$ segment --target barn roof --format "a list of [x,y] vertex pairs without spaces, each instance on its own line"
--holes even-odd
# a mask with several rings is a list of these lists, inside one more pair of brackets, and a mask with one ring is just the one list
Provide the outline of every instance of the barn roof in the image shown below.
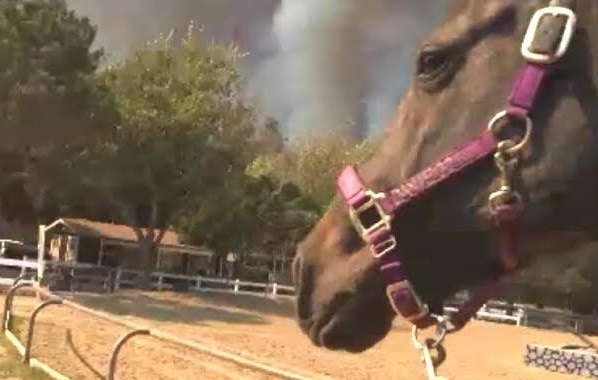
[[[57,227],[61,226],[69,232],[75,234],[82,236],[99,237],[117,240],[134,242],[138,240],[136,234],[131,226],[118,224],[100,222],[77,218],[61,218],[49,225],[46,229],[51,230]],[[177,233],[172,230],[167,230],[159,244],[177,246],[182,244]],[[145,234],[148,229],[143,229]],[[155,230],[156,234],[160,231]]]

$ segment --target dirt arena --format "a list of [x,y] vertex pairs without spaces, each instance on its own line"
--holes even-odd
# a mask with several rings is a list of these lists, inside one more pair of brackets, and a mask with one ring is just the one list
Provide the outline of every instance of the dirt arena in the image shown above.
[[[269,364],[303,374],[314,379],[360,380],[373,379],[425,379],[418,353],[411,347],[408,329],[397,328],[382,342],[368,352],[358,355],[327,351],[313,347],[297,328],[292,318],[292,304],[287,301],[248,296],[220,295],[186,295],[171,293],[120,292],[109,296],[80,295],[74,298],[77,302],[118,316],[146,327],[156,328],[184,338],[204,343]],[[579,342],[571,335],[492,323],[474,322],[459,334],[450,337],[447,342],[448,359],[439,372],[450,379],[475,380],[521,379],[532,380],[562,380],[583,379],[576,376],[557,374],[524,366],[522,358],[526,343],[557,345]],[[105,373],[108,355],[115,339],[126,330],[62,306],[51,306],[40,314],[33,346],[33,356],[41,359],[75,380],[99,379],[93,372]],[[233,366],[179,347],[167,345],[153,338],[136,337],[124,347],[119,361],[117,378],[130,380],[265,379],[270,377]],[[16,297],[14,311],[25,317],[35,303],[35,298]],[[72,344],[68,343],[69,334]]]

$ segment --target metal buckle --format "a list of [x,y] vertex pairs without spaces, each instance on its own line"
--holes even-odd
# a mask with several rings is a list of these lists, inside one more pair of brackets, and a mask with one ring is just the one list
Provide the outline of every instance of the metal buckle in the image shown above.
[[[382,227],[391,232],[391,224],[393,216],[386,213],[380,205],[379,200],[385,197],[385,193],[376,193],[368,189],[365,194],[369,199],[357,208],[350,207],[349,212],[349,216],[354,226],[361,237],[367,242],[370,234]],[[371,210],[375,210],[378,220],[368,227],[364,226],[360,216]],[[378,245],[384,245],[384,241]],[[389,249],[385,249],[386,252]]]
[[[549,6],[536,11],[532,17],[521,46],[521,53],[528,61],[533,62],[547,64],[553,63],[560,59],[567,51],[575,31],[577,20],[575,13],[569,8],[557,6]],[[549,15],[552,16],[563,16],[567,18],[567,22],[558,47],[556,51],[552,53],[535,53],[530,50],[537,33],[538,27],[542,18]]]
[[380,258],[395,249],[397,245],[397,242],[391,231],[389,229],[389,237],[383,241],[377,244],[370,244],[370,250],[375,258]]
[[391,301],[391,305],[395,312],[400,315],[405,319],[413,324],[414,324],[420,319],[429,315],[429,309],[428,305],[424,304],[421,300],[408,280],[404,280],[387,286],[387,293],[389,296],[392,291],[404,289],[408,289],[420,312],[412,315],[403,315],[400,310],[397,309],[395,304]]

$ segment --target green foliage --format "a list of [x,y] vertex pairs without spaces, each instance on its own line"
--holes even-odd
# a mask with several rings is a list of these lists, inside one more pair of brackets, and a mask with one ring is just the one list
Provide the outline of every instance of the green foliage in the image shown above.
[[176,47],[170,39],[162,37],[143,46],[131,57],[99,74],[98,81],[111,91],[120,122],[110,138],[85,149],[69,148],[53,151],[47,162],[58,167],[45,173],[63,172],[63,176],[72,178],[55,185],[62,188],[63,199],[83,193],[85,197],[110,206],[115,212],[115,219],[131,225],[137,235],[141,248],[148,251],[147,270],[151,269],[155,261],[155,246],[178,216],[196,201],[203,204],[205,199],[218,202],[213,196],[225,193],[230,179],[244,172],[245,166],[255,157],[253,135],[257,126],[252,110],[237,99],[238,74],[236,70],[238,55],[235,47],[215,44],[204,44],[198,32],[191,27],[188,33]]
[[[341,165],[360,160],[370,151],[371,142],[356,145],[346,141],[305,139],[299,143],[293,154],[282,153],[284,141],[274,120],[258,126],[252,108],[239,100],[238,52],[236,47],[204,42],[192,25],[180,43],[172,43],[172,36],[160,38],[144,45],[129,58],[101,72],[96,72],[103,52],[90,50],[96,31],[87,19],[81,19],[67,9],[63,0],[6,0],[0,4],[0,120],[6,134],[9,127],[22,146],[46,147],[46,143],[54,149],[28,151],[40,158],[35,162],[36,178],[49,187],[49,198],[68,207],[56,208],[55,213],[71,212],[75,215],[119,220],[134,227],[142,249],[148,249],[148,257],[167,227],[174,226],[192,243],[205,244],[220,251],[282,250],[299,240],[313,225],[335,192],[335,177]],[[105,132],[108,125],[114,129],[81,149],[79,137],[96,137],[95,130]]]
[[329,204],[336,191],[336,177],[339,171],[344,165],[359,162],[371,154],[374,144],[373,140],[366,140],[358,144],[343,140],[335,139],[305,139],[300,141],[294,154],[285,154],[263,155],[256,158],[247,169],[248,174],[254,176],[267,176],[284,181],[291,181],[297,184],[303,193],[312,199],[323,209]]
[[27,147],[44,147],[64,143],[87,142],[105,133],[112,125],[116,115],[113,111],[111,98],[105,88],[97,85],[94,75],[102,55],[102,51],[91,51],[90,47],[95,37],[96,31],[87,18],[80,18],[67,8],[63,0],[3,0],[0,4],[0,130],[3,134],[1,149],[22,151]]
[[231,171],[243,169],[251,157],[251,140],[255,123],[251,109],[238,101],[236,97],[238,77],[236,66],[238,55],[234,47],[203,43],[196,32],[191,28],[178,47],[173,46],[169,38],[161,38],[144,46],[129,59],[101,73],[99,79],[102,85],[111,90],[121,122],[111,139],[71,157],[69,163],[78,169],[88,187],[98,189],[109,197],[111,202],[124,206],[149,206],[151,210],[147,218],[128,218],[127,222],[136,225],[143,224],[164,229],[180,208],[184,206],[189,197],[208,193],[221,184],[225,175]]
[[203,244],[215,248],[220,254],[228,251],[245,252],[256,250],[280,250],[283,245],[292,246],[318,218],[317,206],[304,197],[296,186],[291,183],[280,183],[265,177],[238,176],[234,178],[228,178],[226,191],[215,193],[210,196],[199,199],[187,208],[187,212],[178,221],[178,228],[191,244]]
[[313,226],[334,194],[335,177],[341,165],[358,161],[367,155],[371,149],[371,142],[367,141],[357,145],[342,141],[324,140],[303,140],[294,154],[279,153],[259,155],[247,166],[246,175],[229,176],[226,191],[200,197],[193,207],[188,207],[186,214],[178,220],[178,227],[192,244],[205,244],[214,248],[223,253],[229,251],[244,252],[254,250],[266,251],[286,254]]
[[[170,39],[162,37],[137,51],[135,55],[118,66],[110,68],[102,75],[103,83],[113,91],[123,121],[119,132],[121,137],[134,141],[139,146],[154,144],[155,139],[161,137],[166,138],[183,135],[201,139],[214,147],[229,150],[246,145],[254,131],[255,122],[251,110],[237,99],[239,75],[236,68],[239,55],[235,47],[212,43],[204,44],[199,35],[191,26],[187,35],[183,40],[179,49],[173,46]],[[245,150],[235,152],[235,157],[243,159]]]

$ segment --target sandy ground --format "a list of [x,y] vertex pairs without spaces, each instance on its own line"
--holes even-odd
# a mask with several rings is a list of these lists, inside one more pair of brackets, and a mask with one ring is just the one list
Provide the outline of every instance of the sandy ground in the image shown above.
[[[170,293],[152,293],[124,292],[108,296],[79,295],[74,299],[85,305],[112,313],[133,322],[163,330],[184,338],[212,344],[217,347],[249,357],[265,363],[310,375],[314,378],[346,380],[387,379],[401,380],[425,379],[419,355],[410,345],[409,330],[398,327],[383,341],[371,350],[359,355],[328,351],[313,347],[297,328],[292,318],[292,304],[288,301],[275,301],[257,297],[225,295],[185,295]],[[583,379],[576,376],[551,373],[544,370],[527,367],[523,364],[523,352],[527,343],[558,345],[578,342],[573,335],[492,323],[474,322],[459,334],[449,337],[447,343],[448,359],[439,372],[450,379],[473,380],[525,379],[530,380],[564,380]],[[87,366],[105,374],[108,355],[115,340],[126,330],[62,306],[52,306],[40,314],[33,347],[33,355],[47,362],[76,380],[98,379]],[[118,379],[134,380],[265,379],[269,377],[235,367],[185,349],[165,344],[152,338],[136,337],[124,347],[118,366]],[[15,303],[15,311],[25,315],[34,305],[34,298],[18,297]],[[67,344],[67,329],[71,333],[73,346]],[[82,365],[72,347],[89,365]]]

